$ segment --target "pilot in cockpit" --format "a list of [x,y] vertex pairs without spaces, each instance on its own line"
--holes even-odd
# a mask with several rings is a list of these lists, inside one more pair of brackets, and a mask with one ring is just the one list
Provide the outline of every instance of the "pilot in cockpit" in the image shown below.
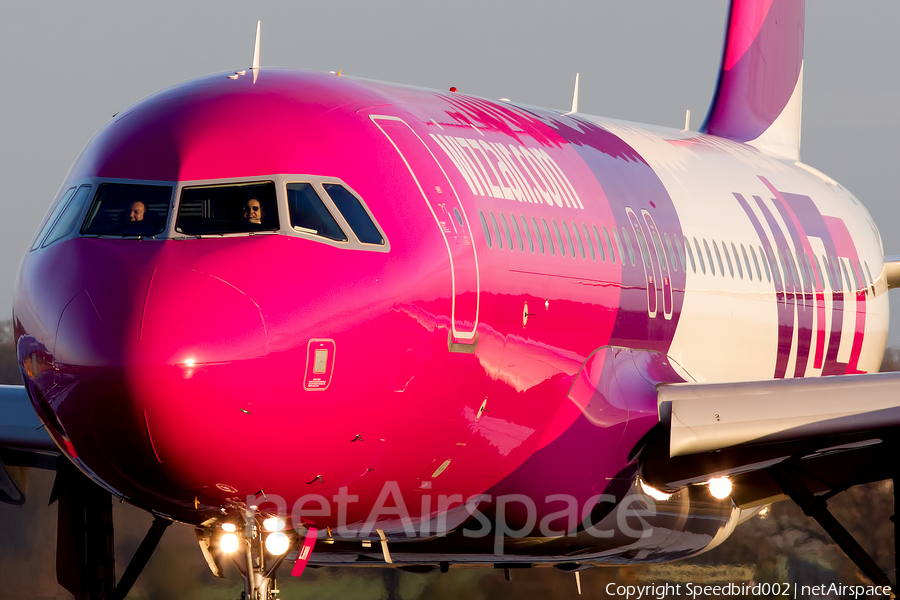
[[146,211],[146,205],[142,200],[137,200],[132,203],[128,213],[128,221],[131,222],[143,221]]
[[263,217],[263,211],[259,201],[255,198],[251,198],[246,201],[243,210],[243,218],[246,223],[252,226],[258,226],[262,225]]

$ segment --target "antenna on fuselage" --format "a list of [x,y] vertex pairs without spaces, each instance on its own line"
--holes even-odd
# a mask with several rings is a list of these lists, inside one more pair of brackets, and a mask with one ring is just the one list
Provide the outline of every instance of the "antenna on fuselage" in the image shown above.
[[251,69],[253,73],[253,82],[255,83],[257,79],[260,62],[260,41],[261,21],[258,21],[257,26],[255,43],[253,59]]
[[576,73],[573,98],[571,111],[563,114],[566,115],[574,114],[578,112],[578,101],[579,79],[579,73]]

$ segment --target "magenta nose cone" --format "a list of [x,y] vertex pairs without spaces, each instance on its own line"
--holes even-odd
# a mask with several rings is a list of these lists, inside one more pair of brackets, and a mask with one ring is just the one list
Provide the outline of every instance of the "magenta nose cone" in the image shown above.
[[[85,287],[68,303],[60,318],[55,344],[56,384],[44,386],[48,401],[59,420],[61,431],[71,443],[72,454],[112,487],[130,496],[140,487],[171,498],[204,497],[203,469],[219,460],[223,448],[236,444],[250,410],[244,407],[257,396],[267,353],[267,334],[261,310],[252,298],[221,278],[190,268],[160,266],[148,268],[140,292],[124,295],[121,288],[128,282],[112,277]],[[128,306],[109,300],[117,294]],[[178,460],[189,454],[197,461]],[[132,479],[138,472],[141,482]]]
[[138,352],[143,359],[159,365],[211,364],[226,361],[239,361],[265,358],[267,351],[266,329],[260,308],[252,298],[224,280],[189,268],[159,267],[152,274],[140,326]]

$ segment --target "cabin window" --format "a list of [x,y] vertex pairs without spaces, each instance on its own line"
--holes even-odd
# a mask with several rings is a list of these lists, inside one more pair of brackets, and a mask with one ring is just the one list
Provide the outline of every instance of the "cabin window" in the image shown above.
[[594,249],[593,242],[586,224],[582,223],[582,228],[584,235],[583,240],[587,242],[587,245],[589,249],[592,261],[596,260],[595,250]]
[[[766,253],[767,261],[764,261],[764,265],[768,264],[771,269],[772,276],[777,286],[785,287],[785,282],[782,281],[781,274],[778,268],[778,264],[773,251],[769,245],[766,249]],[[768,275],[768,269],[767,271],[767,277]]]
[[648,245],[642,228],[636,218],[637,217],[632,216],[632,223],[643,259],[645,265],[647,269],[652,271],[652,267],[651,258]]
[[565,249],[565,243],[563,239],[559,228],[557,223],[555,219],[551,219],[551,220],[556,238],[561,254],[564,258],[566,256]]
[[546,234],[547,240],[547,244],[551,252],[551,255],[555,256],[555,241],[552,235],[546,219],[542,218],[542,220]]
[[722,243],[722,252],[724,253],[731,277],[734,278],[734,271],[731,260],[730,255],[727,249],[727,245],[724,240]]
[[[318,236],[335,241],[346,242],[348,238],[310,183],[290,183],[286,186],[290,219],[291,225],[295,231]],[[247,231],[246,225],[239,231]]]
[[545,249],[543,237],[540,227],[537,222],[535,217],[532,217],[532,221],[535,237],[538,243],[539,248],[542,255],[545,254]]
[[[697,259],[700,265],[702,273],[705,274],[706,270],[703,254],[699,245],[698,241],[695,236],[693,239],[697,255]],[[707,256],[709,256],[709,251],[707,245]],[[704,245],[706,245],[706,241],[704,239]],[[711,260],[710,265],[712,268]]]
[[779,249],[779,256],[781,263],[783,278],[787,284],[792,285],[795,291],[799,291],[801,286],[800,285],[796,274],[792,268],[790,262],[787,258],[787,253]]
[[596,225],[592,225],[592,229],[597,243],[597,250],[599,253],[602,261],[605,262],[606,256],[602,239],[599,232],[596,227]]
[[824,289],[825,285],[825,281],[823,277],[815,254],[813,254],[811,261],[808,255],[805,256],[806,260],[814,274],[817,289],[820,288]]
[[[324,183],[323,187],[349,225],[360,242],[364,244],[384,245],[384,239],[360,200],[345,187],[338,184]],[[462,217],[457,208],[453,211],[458,224],[462,226]]]
[[740,279],[743,279],[743,271],[739,254],[738,253],[735,245],[732,241],[731,245],[732,249],[732,254],[734,258],[735,265]]
[[[686,262],[684,248],[681,243],[677,234],[673,234],[671,243],[670,244],[668,234],[664,234],[664,238],[667,245],[669,246],[670,250],[673,254],[677,254],[682,271],[686,272]],[[672,262],[676,261],[673,257]]]
[[512,238],[508,224],[504,214],[501,212],[501,220],[506,237],[508,243],[508,247],[511,252],[514,248]]
[[572,230],[577,241],[580,252],[582,259],[586,259],[586,255],[583,241],[581,238],[580,232],[578,226],[573,221],[573,228]]
[[630,237],[627,232],[627,231],[623,225],[622,230],[622,234],[627,250],[630,264],[633,266],[635,265],[635,258],[633,249]]
[[714,239],[713,243],[713,247],[717,260],[719,268],[719,271],[724,278],[725,275],[724,266],[717,242]]
[[786,257],[792,272],[792,275],[797,283],[798,288],[804,292],[806,292],[809,288],[809,284],[807,280],[806,274],[802,267],[802,263],[799,259],[799,253],[795,259],[795,256],[789,247],[786,252]]
[[520,251],[524,251],[524,246],[521,232],[519,228],[518,223],[514,215],[511,212],[510,217],[510,221],[512,222],[515,235]]
[[847,270],[845,261],[843,258],[839,258],[840,265],[843,270],[844,275],[847,285],[847,290],[853,290],[853,284],[851,280]]
[[493,247],[492,246],[492,242],[490,230],[487,223],[483,212],[479,209],[479,215],[481,223],[483,227],[483,231],[489,248]]
[[741,251],[744,259],[744,263],[746,267],[746,271],[748,275],[748,277],[751,281],[753,280],[752,271],[748,255],[745,246],[741,243]]
[[[825,275],[829,276],[828,277],[829,283],[833,289],[833,283],[827,269],[823,269],[822,264],[819,260],[818,256],[813,255],[814,263],[818,274],[822,283],[823,289],[825,286]],[[825,264],[827,265],[827,261]],[[823,258],[824,261],[824,255]]]
[[[664,272],[668,270],[667,259],[658,234],[655,227],[650,227],[651,238],[655,246],[657,255],[661,266]],[[646,216],[645,214],[645,220],[648,220]]]
[[534,240],[530,229],[527,222],[526,218],[523,214],[521,217],[522,229],[525,233],[527,237],[528,242],[531,253],[535,252]]
[[771,282],[770,272],[769,267],[769,263],[765,253],[761,245],[759,248],[759,256],[766,274],[767,278],[767,282]]
[[[278,212],[274,181],[188,187],[182,190],[175,227],[177,232],[189,235],[208,235],[270,231],[279,229]],[[293,195],[296,204],[297,198],[309,196],[310,201],[303,203],[318,214],[327,212],[327,218],[333,225],[329,233],[344,242],[346,238],[309,183],[288,184],[289,196]],[[298,211],[291,219],[306,223],[311,228],[313,215],[303,215]],[[321,209],[315,209],[314,203],[320,205]],[[293,222],[294,227],[302,226],[297,222]],[[309,193],[304,192],[308,187]]]
[[575,250],[572,237],[569,229],[566,222],[563,222],[563,228],[565,232],[571,256],[575,259]]
[[863,286],[852,261],[849,259],[847,259],[847,263],[849,266],[849,270],[851,273],[856,286],[854,290],[858,291],[862,290],[864,286]]
[[690,263],[692,270],[695,274],[697,272],[696,265],[692,249],[689,242],[687,238],[682,238],[681,243],[683,243],[683,247],[681,249],[681,254],[683,255],[686,253]]
[[58,217],[60,212],[64,210],[70,200],[76,189],[76,187],[70,187],[65,193],[56,205],[51,213],[40,228],[29,250],[36,250],[46,235],[48,228],[51,227]]
[[69,201],[51,226],[41,247],[46,247],[70,234],[75,230],[83,209],[91,190],[91,185],[82,185],[78,189],[73,198]]
[[[602,226],[606,243],[608,248],[611,261],[614,265],[616,262],[616,257],[618,256],[621,263],[621,250],[618,245],[618,239],[616,236],[616,245],[614,249],[614,247],[608,231],[606,226]],[[615,253],[618,249],[618,254]],[[615,228],[613,231],[615,232]]]
[[492,211],[489,211],[490,216],[493,227],[493,231],[495,232],[498,243],[498,248],[502,250],[503,248],[503,244],[502,235],[496,219]]

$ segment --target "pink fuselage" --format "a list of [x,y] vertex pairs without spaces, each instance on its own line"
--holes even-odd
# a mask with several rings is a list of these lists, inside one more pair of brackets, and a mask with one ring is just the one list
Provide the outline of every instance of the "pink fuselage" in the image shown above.
[[[721,275],[704,285],[683,252],[666,247],[701,235],[702,219],[689,222],[665,176],[621,134],[586,118],[470,97],[295,70],[267,69],[233,79],[217,74],[184,83],[146,99],[117,115],[85,148],[61,189],[104,181],[166,182],[177,189],[193,182],[330,180],[343,183],[363,200],[386,238],[385,248],[345,247],[294,231],[282,213],[280,233],[192,237],[176,233],[177,190],[164,234],[144,239],[73,235],[26,254],[21,266],[14,309],[20,361],[31,398],[53,437],[75,463],[113,493],[150,510],[196,525],[257,495],[283,499],[288,509],[305,494],[331,498],[344,488],[359,498],[347,505],[346,523],[364,522],[386,482],[394,482],[413,518],[423,517],[421,497],[566,493],[582,502],[636,476],[636,444],[658,423],[655,383],[788,376],[876,370],[887,317],[883,293],[860,291],[837,300],[821,275],[806,285],[743,278]],[[695,322],[710,303],[726,302],[737,284],[761,286],[747,306],[717,319],[763,323],[771,331],[762,367],[711,330],[716,347],[702,349],[707,332],[679,330],[682,311]],[[784,206],[798,207],[798,168],[782,183],[776,176],[789,167],[741,163],[756,151],[738,144],[716,144],[697,134],[667,143],[745,170],[744,181],[790,193]],[[864,281],[881,273],[881,256],[871,244],[857,253]],[[715,204],[702,211],[723,249],[728,223],[717,223]],[[821,219],[822,201],[814,197],[811,214],[797,213],[797,227]],[[334,512],[305,520],[320,529],[340,525]],[[704,373],[703,352],[716,353],[723,365]],[[730,191],[744,194],[751,208],[755,191],[736,183]],[[650,264],[644,264],[636,227],[644,233]],[[315,368],[315,348],[323,348],[325,369]],[[688,306],[692,285],[703,302]],[[789,300],[792,320],[777,313]],[[729,210],[741,210],[739,200],[728,196]],[[858,224],[845,216],[850,238]],[[731,506],[713,510],[725,520]]]

